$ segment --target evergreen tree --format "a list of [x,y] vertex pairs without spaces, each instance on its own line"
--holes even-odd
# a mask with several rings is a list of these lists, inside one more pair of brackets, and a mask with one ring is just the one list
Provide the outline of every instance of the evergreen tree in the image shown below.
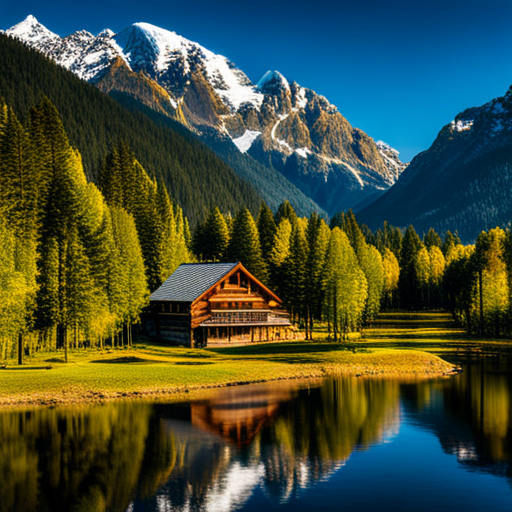
[[17,242],[13,230],[8,228],[6,220],[0,216],[0,336],[0,360],[4,361],[18,349],[22,348],[18,343],[19,338],[27,331],[27,323],[30,314],[31,296],[34,292],[33,285],[21,271],[17,270]]
[[289,255],[290,247],[290,241],[292,229],[289,219],[283,218],[277,227],[270,256],[269,265],[269,276],[271,288],[276,291],[277,295],[286,302],[288,295],[287,283],[284,263]]
[[441,238],[432,227],[431,227],[427,233],[424,237],[423,242],[426,248],[429,249],[434,246],[440,248],[441,248],[443,244]]
[[292,227],[290,239],[289,252],[282,266],[283,276],[286,291],[285,298],[287,304],[292,311],[292,318],[298,317],[299,321],[304,320],[306,315],[306,284],[308,276],[306,267],[307,263],[308,249],[306,235],[300,222],[296,222]]
[[46,330],[57,327],[58,345],[67,349],[66,330],[69,324],[68,301],[79,297],[70,297],[71,289],[66,289],[73,278],[69,273],[71,266],[67,260],[68,255],[81,254],[81,251],[69,251],[68,245],[82,243],[76,239],[81,206],[82,191],[86,181],[80,160],[69,144],[59,116],[55,107],[46,98],[31,113],[31,133],[37,149],[35,161],[40,171],[42,185],[48,183],[47,192],[42,202],[42,225],[38,282],[40,286],[37,299],[38,311],[38,325]]
[[438,246],[432,246],[429,248],[430,270],[429,282],[430,292],[430,301],[429,309],[433,308],[437,309],[444,306],[443,293],[443,280],[446,264],[444,256],[441,250]]
[[118,309],[117,314],[122,324],[128,326],[128,343],[131,339],[131,325],[137,322],[143,308],[147,305],[149,294],[145,272],[142,252],[139,242],[136,226],[132,216],[123,209],[112,207],[111,213],[113,233],[117,256],[119,263],[120,275],[114,275],[113,279],[119,286],[112,298]]
[[322,273],[325,262],[325,256],[330,236],[330,230],[324,220],[316,213],[311,213],[306,231],[307,245],[307,253],[305,285],[306,305],[306,338],[312,338],[313,326],[313,320],[321,318],[322,300]]
[[249,272],[262,282],[266,282],[267,278],[267,270],[262,257],[257,227],[253,217],[247,208],[242,208],[235,217],[233,223],[231,238],[228,248],[228,259],[232,262],[240,261]]
[[297,218],[297,214],[289,202],[289,201],[285,200],[278,208],[276,213],[275,220],[277,226],[281,221],[284,218],[288,219],[292,225],[296,222]]
[[272,212],[266,204],[262,201],[256,222],[257,224],[260,240],[262,255],[268,266],[269,261],[275,234],[277,229],[276,223]]
[[449,231],[446,231],[444,235],[444,241],[441,248],[444,255],[447,260],[450,259],[450,253],[453,249],[455,247],[461,244],[461,241],[456,232],[455,235]]
[[27,133],[20,123],[12,110],[7,110],[4,128],[0,134],[0,208],[11,226],[15,228],[18,235],[23,234],[24,237],[34,238],[36,236],[38,216],[37,201],[41,184],[33,158],[32,146]]
[[446,267],[443,277],[443,288],[445,299],[445,303],[447,308],[458,322],[463,325],[470,336],[476,329],[475,313],[473,305],[478,300],[476,294],[477,290],[475,285],[476,281],[476,269],[474,254],[474,246],[468,246],[456,245],[453,250],[451,258]]
[[220,262],[225,260],[226,255],[229,242],[229,231],[224,217],[218,207],[214,207],[210,212],[204,223],[196,228],[195,243],[195,254],[203,261]]
[[419,285],[417,275],[415,263],[417,254],[421,248],[422,244],[413,226],[409,226],[406,230],[404,235],[401,253],[400,266],[400,277],[399,286],[400,306],[405,309],[414,310],[420,307]]
[[379,312],[383,292],[384,282],[384,271],[382,265],[382,259],[377,249],[368,245],[352,210],[350,210],[344,215],[342,229],[346,234],[356,254],[361,269],[365,275],[367,283],[367,300],[363,318],[365,322],[371,322]]
[[364,312],[364,323],[372,322],[379,313],[384,289],[384,271],[381,254],[374,246],[366,246],[362,255],[358,260],[366,278],[367,282],[367,297]]

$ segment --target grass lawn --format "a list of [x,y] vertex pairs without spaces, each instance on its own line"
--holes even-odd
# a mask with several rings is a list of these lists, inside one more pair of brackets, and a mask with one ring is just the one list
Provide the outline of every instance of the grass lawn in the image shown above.
[[281,379],[322,377],[328,374],[398,376],[438,376],[448,373],[453,367],[435,355],[462,350],[482,350],[482,346],[492,350],[510,348],[511,343],[490,341],[467,341],[446,313],[392,313],[381,315],[372,327],[365,330],[361,338],[355,338],[343,343],[325,342],[325,333],[317,332],[315,341],[270,343],[209,349],[185,349],[146,344],[139,344],[130,349],[70,351],[68,364],[60,362],[61,353],[41,354],[26,360],[24,366],[10,365],[0,371],[0,405],[32,405],[102,401],[111,399],[141,397],[170,400],[186,393],[201,394],[205,388]]

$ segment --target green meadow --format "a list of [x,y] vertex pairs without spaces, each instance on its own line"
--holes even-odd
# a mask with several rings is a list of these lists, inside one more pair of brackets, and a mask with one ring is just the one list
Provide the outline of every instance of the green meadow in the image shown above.
[[457,327],[449,315],[444,313],[402,313],[382,313],[371,327],[365,329],[361,335],[340,343],[328,342],[321,325],[313,341],[269,343],[202,349],[177,348],[141,343],[127,349],[70,351],[68,364],[63,361],[63,353],[39,354],[26,360],[24,366],[8,365],[0,370],[0,406],[23,406],[106,401],[116,399],[151,399],[166,400],[183,399],[184,393],[188,396],[201,396],[205,389],[240,384],[284,379],[315,378],[339,374],[359,376],[420,377],[435,377],[449,374],[453,366],[440,357],[471,353],[501,354],[512,350],[512,344],[504,341],[468,339],[462,330]]

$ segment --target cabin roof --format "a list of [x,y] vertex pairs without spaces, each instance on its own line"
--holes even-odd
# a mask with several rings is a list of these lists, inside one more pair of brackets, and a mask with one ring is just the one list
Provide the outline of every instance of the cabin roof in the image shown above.
[[213,286],[240,263],[210,263],[188,264],[181,264],[171,276],[154,292],[150,295],[150,300],[165,301],[193,302]]

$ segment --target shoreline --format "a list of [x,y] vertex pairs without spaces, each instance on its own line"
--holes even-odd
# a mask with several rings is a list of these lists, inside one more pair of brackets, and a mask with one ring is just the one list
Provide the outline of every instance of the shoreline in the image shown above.
[[315,341],[270,342],[218,348],[192,349],[141,343],[132,348],[70,350],[68,363],[63,362],[60,352],[34,355],[21,367],[13,365],[0,370],[0,410],[27,408],[88,405],[127,400],[169,402],[194,400],[222,388],[252,384],[346,376],[387,379],[414,379],[447,378],[457,373],[456,365],[446,360],[476,356],[495,355],[498,350],[504,355],[512,350],[512,343],[486,340],[469,339],[448,314],[443,312],[389,312],[381,314],[371,327],[366,328],[363,336],[339,343],[324,340],[327,333],[315,332]]
[[[326,361],[322,363],[292,363],[291,367],[273,368],[272,375],[248,377],[241,371],[221,380],[199,383],[179,384],[169,375],[169,382],[158,384],[149,380],[142,386],[113,389],[107,386],[109,377],[89,382],[88,388],[84,389],[75,382],[69,382],[67,387],[59,390],[41,387],[37,390],[19,389],[14,393],[0,394],[0,410],[87,405],[96,405],[113,402],[132,401],[173,402],[197,400],[204,397],[204,393],[210,393],[223,388],[255,384],[274,383],[281,381],[297,381],[320,380],[341,376],[358,378],[416,380],[448,378],[456,373],[454,365],[436,356],[418,350],[408,351],[395,349],[385,351],[377,350],[363,355],[370,357],[374,362],[361,360],[359,353],[343,362]],[[25,368],[21,371],[15,368],[0,369],[0,384],[7,373],[16,373],[22,379],[28,373],[50,374],[55,370],[66,370],[64,363],[57,368],[44,369],[39,366],[35,369]],[[241,357],[236,360],[250,366],[256,366],[259,362]],[[375,364],[375,357],[386,360]],[[145,365],[144,360],[139,360],[136,364]],[[120,366],[130,366],[130,362]]]

